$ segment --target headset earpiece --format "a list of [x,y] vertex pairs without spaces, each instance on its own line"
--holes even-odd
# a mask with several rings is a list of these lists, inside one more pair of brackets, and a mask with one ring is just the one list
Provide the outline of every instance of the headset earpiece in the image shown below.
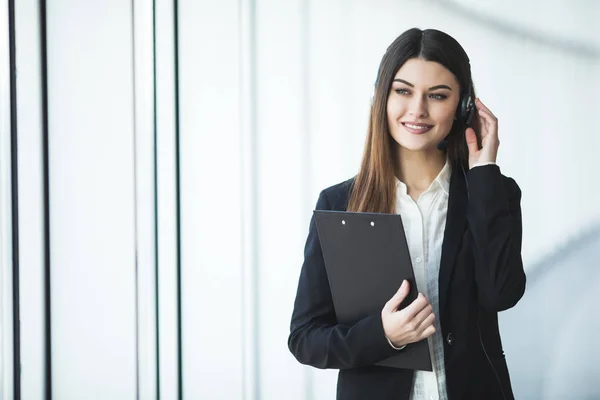
[[458,109],[457,108],[456,119],[457,121],[466,128],[466,127],[470,126],[475,114],[476,107],[471,96],[471,88],[469,84],[468,90],[464,92],[461,98]]

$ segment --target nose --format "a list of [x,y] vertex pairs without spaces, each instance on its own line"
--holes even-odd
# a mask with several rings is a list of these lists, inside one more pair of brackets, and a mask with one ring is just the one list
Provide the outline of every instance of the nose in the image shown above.
[[420,96],[414,96],[409,106],[409,115],[418,118],[428,117],[427,102]]

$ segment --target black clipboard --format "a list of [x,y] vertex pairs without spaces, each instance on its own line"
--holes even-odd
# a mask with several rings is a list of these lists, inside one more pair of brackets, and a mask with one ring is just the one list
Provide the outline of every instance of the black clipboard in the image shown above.
[[[368,315],[381,310],[385,304],[397,291],[403,280],[407,279],[410,284],[410,292],[399,308],[403,308],[417,298],[418,292],[403,226],[400,215],[373,213],[361,213],[342,211],[315,210],[314,214],[337,319],[341,324],[352,324]],[[376,365],[417,370],[432,371],[432,366],[427,339],[408,345],[396,355],[376,363]]]

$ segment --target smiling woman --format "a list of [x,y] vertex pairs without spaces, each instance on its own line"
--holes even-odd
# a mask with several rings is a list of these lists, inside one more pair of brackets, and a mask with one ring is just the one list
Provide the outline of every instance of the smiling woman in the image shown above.
[[[497,118],[475,96],[468,56],[458,42],[442,31],[414,29],[404,32],[389,46],[380,64],[362,164],[357,176],[322,191],[316,205],[321,210],[401,214],[419,296],[406,307],[400,307],[410,290],[408,281],[398,282],[399,290],[387,302],[350,325],[338,323],[330,289],[318,232],[313,217],[305,248],[305,258],[299,280],[288,343],[291,351],[300,362],[319,368],[339,368],[337,392],[339,399],[513,399],[511,384],[499,334],[497,313],[514,306],[524,294],[526,280],[521,259],[521,192],[515,181],[502,175],[495,161],[499,144]],[[411,358],[411,345],[424,340],[429,344],[433,372],[385,367],[374,365],[391,356]]]

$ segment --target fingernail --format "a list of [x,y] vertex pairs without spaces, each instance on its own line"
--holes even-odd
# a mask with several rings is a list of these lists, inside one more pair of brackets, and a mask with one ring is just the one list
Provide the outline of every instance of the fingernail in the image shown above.
[[406,285],[406,280],[403,280],[402,285],[401,283],[401,288],[404,288]]

